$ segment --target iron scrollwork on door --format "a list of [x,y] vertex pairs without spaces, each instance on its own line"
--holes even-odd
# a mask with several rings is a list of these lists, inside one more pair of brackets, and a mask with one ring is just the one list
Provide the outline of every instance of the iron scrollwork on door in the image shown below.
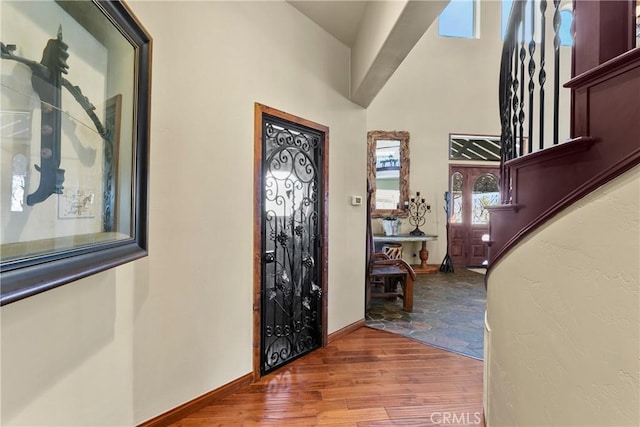
[[268,116],[263,119],[263,201],[264,210],[262,217],[263,244],[262,321],[262,353],[261,370],[266,373],[320,346],[322,330],[321,245],[321,207],[320,192],[321,172],[318,168],[321,161],[322,134],[301,126]]

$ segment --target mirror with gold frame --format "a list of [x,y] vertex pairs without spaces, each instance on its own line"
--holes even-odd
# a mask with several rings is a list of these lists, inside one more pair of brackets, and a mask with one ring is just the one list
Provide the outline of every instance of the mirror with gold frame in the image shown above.
[[409,131],[371,131],[367,133],[368,160],[368,180],[372,189],[371,206],[371,217],[378,218],[388,216],[407,217],[408,213],[404,206],[408,200],[409,188],[409,170],[410,166],[409,147]]

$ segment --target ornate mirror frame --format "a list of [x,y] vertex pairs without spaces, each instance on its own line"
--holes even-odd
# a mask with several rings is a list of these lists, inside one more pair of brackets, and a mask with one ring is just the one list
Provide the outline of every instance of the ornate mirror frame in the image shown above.
[[[371,203],[371,218],[379,218],[391,215],[404,218],[408,216],[407,210],[403,208],[405,202],[409,200],[409,178],[410,164],[409,141],[409,132],[405,131],[371,131],[367,133],[367,164],[368,180],[370,184],[372,192]],[[376,209],[376,149],[378,140],[400,140],[400,205],[401,209]]]

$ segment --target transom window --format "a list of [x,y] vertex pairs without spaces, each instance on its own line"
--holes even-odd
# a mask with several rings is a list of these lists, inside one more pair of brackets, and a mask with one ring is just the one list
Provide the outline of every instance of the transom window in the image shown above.
[[477,38],[476,19],[477,0],[451,0],[445,9],[441,13],[438,19],[438,30],[439,36],[446,37],[469,38]]
[[500,136],[479,136],[459,135],[451,134],[449,140],[449,160],[469,160],[492,161],[500,161]]
[[[572,2],[568,2],[560,7],[560,12],[561,24],[558,33],[561,45],[570,47],[573,43],[573,38],[571,34],[571,27],[573,19]],[[501,14],[501,39],[504,40],[507,25],[512,6],[514,0],[501,0],[502,7]],[[539,0],[535,0],[534,8],[536,16],[535,18],[536,24],[534,39],[537,43],[541,40],[538,28],[541,14],[540,9]],[[529,4],[525,9],[525,34],[531,34],[531,8]],[[546,13],[548,25],[552,25],[553,2],[549,0],[547,2],[547,13]]]

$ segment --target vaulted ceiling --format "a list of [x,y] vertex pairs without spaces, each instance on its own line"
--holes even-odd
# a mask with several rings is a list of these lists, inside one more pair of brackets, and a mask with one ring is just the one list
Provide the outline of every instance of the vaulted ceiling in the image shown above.
[[356,0],[286,0],[294,7],[338,40],[351,49],[351,100],[363,107],[367,107],[407,55],[448,3],[450,0],[374,0],[370,1]]
[[364,14],[366,5],[370,1],[359,0],[355,1],[333,0],[328,1],[288,0],[289,3],[330,34],[347,46],[351,48],[355,42],[360,23]]

